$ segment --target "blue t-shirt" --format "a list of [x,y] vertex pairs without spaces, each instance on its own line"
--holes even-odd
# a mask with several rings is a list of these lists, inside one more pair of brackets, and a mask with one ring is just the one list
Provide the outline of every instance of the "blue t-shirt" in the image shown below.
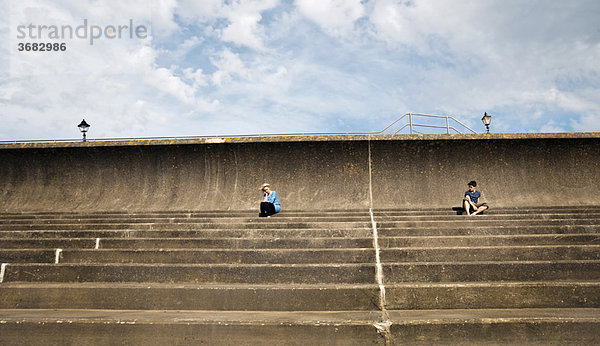
[[266,201],[271,203],[274,205],[275,209],[276,212],[280,212],[281,208],[280,201],[279,203],[278,197],[276,191],[271,191],[271,195],[263,194],[263,201],[265,196],[266,196]]
[[474,203],[478,203],[478,199],[481,197],[481,193],[480,191],[476,191],[472,192],[468,190],[465,192],[465,196],[469,196],[472,202]]

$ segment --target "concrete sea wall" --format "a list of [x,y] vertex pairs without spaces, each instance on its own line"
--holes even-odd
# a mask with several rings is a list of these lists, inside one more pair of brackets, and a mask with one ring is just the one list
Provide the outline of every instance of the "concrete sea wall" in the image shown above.
[[457,206],[469,180],[476,180],[491,206],[574,205],[600,205],[600,133],[573,134],[504,135],[340,136],[266,137],[248,138],[117,141],[74,143],[0,143],[0,211],[218,210],[256,209],[261,196],[259,189],[262,182],[269,182],[279,194],[284,210],[345,209],[362,209],[371,207],[370,192],[374,208],[416,208]]

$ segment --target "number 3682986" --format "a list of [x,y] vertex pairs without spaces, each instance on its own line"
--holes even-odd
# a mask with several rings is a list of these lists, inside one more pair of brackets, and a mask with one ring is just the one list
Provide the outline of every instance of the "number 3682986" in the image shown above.
[[18,43],[18,51],[66,51],[67,48],[66,43]]

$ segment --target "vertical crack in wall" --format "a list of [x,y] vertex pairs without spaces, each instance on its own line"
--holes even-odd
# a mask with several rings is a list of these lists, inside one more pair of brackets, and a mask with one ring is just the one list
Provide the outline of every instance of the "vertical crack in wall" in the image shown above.
[[390,328],[392,324],[387,311],[386,304],[386,299],[383,270],[380,257],[380,249],[378,241],[378,232],[376,223],[374,219],[373,208],[372,174],[372,167],[371,150],[370,137],[368,140],[368,156],[369,178],[369,203],[370,207],[369,210],[373,233],[373,246],[375,250],[376,268],[376,280],[379,287],[379,304],[382,312],[381,321],[373,325],[377,328],[379,333],[383,335],[387,346],[391,344],[391,332]]

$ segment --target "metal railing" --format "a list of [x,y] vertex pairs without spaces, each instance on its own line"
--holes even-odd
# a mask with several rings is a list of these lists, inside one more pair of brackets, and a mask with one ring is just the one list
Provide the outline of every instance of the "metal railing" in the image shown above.
[[[408,123],[403,126],[393,134],[397,134],[403,130],[408,127],[410,130],[410,134],[422,134],[414,129],[415,127],[419,128],[421,127],[425,128],[446,129],[446,134],[450,134],[450,130],[452,130],[458,134],[463,134],[453,126],[450,125],[450,122],[453,121],[461,126],[465,129],[472,133],[477,133],[466,125],[451,116],[430,115],[426,114],[410,113],[406,113],[386,127],[383,131],[385,131],[403,119],[408,116]],[[413,122],[413,117],[417,117],[439,119],[445,119],[445,126],[426,124],[419,124]]]
[[[92,139],[88,138],[87,141],[92,142],[117,141],[146,140],[162,140],[185,139],[222,138],[249,137],[262,137],[295,136],[316,136],[339,135],[375,135],[386,134],[395,125],[404,119],[408,117],[407,124],[405,124],[396,131],[389,134],[398,134],[408,127],[410,134],[424,134],[414,129],[417,128],[424,128],[445,129],[448,135],[451,130],[459,134],[463,134],[450,123],[455,122],[462,127],[472,133],[477,133],[466,125],[451,116],[446,116],[411,113],[406,113],[391,123],[383,129],[379,131],[365,132],[315,132],[293,133],[273,133],[251,134],[225,135],[176,136],[174,137],[146,137],[128,138],[124,137],[116,138],[104,138]],[[82,139],[43,139],[41,140],[10,140],[0,141],[0,144],[5,143],[47,143],[78,142]],[[436,119],[445,119],[445,126],[437,125],[415,123],[412,117]]]

